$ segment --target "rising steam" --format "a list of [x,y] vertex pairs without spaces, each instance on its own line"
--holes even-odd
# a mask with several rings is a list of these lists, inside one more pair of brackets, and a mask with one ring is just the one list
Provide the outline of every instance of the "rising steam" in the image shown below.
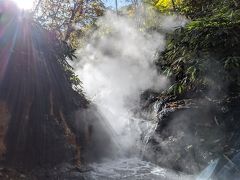
[[116,133],[119,143],[127,148],[131,147],[139,136],[139,131],[136,126],[129,134],[128,130],[132,124],[134,113],[130,110],[134,108],[139,104],[139,97],[142,92],[148,89],[152,89],[158,91],[167,87],[168,81],[166,78],[158,73],[153,61],[155,52],[163,50],[165,45],[165,40],[163,35],[156,32],[144,32],[134,18],[128,18],[120,16],[110,12],[107,12],[97,23],[98,28],[92,35],[85,48],[81,48],[79,51],[79,62],[74,65],[76,71],[83,83],[83,87],[87,95],[98,107],[100,111],[105,117]]

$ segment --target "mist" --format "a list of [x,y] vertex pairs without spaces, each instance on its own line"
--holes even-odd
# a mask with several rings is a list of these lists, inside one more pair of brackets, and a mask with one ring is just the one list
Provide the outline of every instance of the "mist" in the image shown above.
[[[78,61],[74,66],[76,73],[80,78],[83,84],[83,88],[87,96],[92,102],[96,104],[99,110],[113,129],[116,135],[117,140],[121,147],[126,150],[129,149],[139,141],[142,131],[139,125],[140,119],[134,117],[134,109],[139,106],[140,94],[147,90],[160,91],[164,89],[168,86],[168,79],[157,71],[154,61],[154,55],[158,52],[163,51],[165,46],[165,36],[155,31],[146,31],[140,26],[138,18],[134,18],[119,16],[112,12],[107,12],[103,17],[98,20],[97,25],[97,29],[92,34],[86,46],[78,50]],[[163,29],[168,30],[173,29],[173,27],[179,26],[179,18],[164,16],[158,19],[162,19]],[[147,16],[139,11],[138,16],[142,18]]]
[[120,143],[124,141],[125,146],[131,145],[139,137],[138,130],[131,132],[131,136],[127,136],[130,121],[134,116],[132,111],[139,103],[139,97],[142,92],[148,89],[159,90],[163,89],[167,86],[168,82],[167,78],[159,74],[158,73],[153,61],[153,56],[157,50],[160,51],[164,49],[165,43],[164,36],[156,32],[149,34],[142,32],[133,19],[122,17],[110,12],[106,12],[108,13],[97,22],[98,28],[92,35],[86,47],[78,51],[79,62],[74,65],[76,72],[82,81],[84,89],[88,98],[94,102],[98,107],[100,111],[105,117],[117,135]]

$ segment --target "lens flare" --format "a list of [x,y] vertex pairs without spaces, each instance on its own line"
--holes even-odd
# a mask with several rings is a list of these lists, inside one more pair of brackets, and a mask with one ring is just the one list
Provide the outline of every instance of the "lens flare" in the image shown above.
[[35,0],[13,0],[17,5],[20,9],[28,10],[32,8],[33,8],[33,1]]

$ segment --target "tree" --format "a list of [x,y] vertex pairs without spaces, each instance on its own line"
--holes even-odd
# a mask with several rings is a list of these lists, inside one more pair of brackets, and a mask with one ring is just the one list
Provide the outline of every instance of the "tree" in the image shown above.
[[99,16],[102,16],[104,11],[104,5],[101,0],[65,0],[61,1],[61,3],[57,0],[40,0],[36,3],[36,7],[34,11],[34,15],[37,22],[38,22],[46,28],[52,31],[56,32],[59,38],[70,43],[74,47],[78,47],[78,38],[84,35],[84,32],[93,26]]
[[84,139],[84,136],[74,128],[74,120],[73,113],[75,110],[88,107],[88,102],[80,89],[77,91],[72,87],[80,83],[72,78],[75,77],[71,67],[65,59],[72,58],[72,49],[64,42],[60,40],[50,31],[43,28],[37,23],[31,19],[24,18],[19,10],[13,5],[6,0],[0,3],[1,14],[0,15],[0,29],[1,33],[0,50],[0,85],[0,127],[2,131],[0,135],[0,150],[1,160],[5,159],[10,165],[18,165],[22,167],[32,168],[36,166],[54,165],[63,162],[72,162],[78,153],[80,144],[84,146],[80,139]]
[[182,6],[183,0],[146,0],[145,2],[149,3],[154,6],[157,7],[155,8],[163,12],[175,11],[173,12],[177,11],[178,8],[180,8],[181,4]]
[[184,0],[178,11],[192,20],[184,27],[176,29],[173,33],[168,34],[168,43],[166,49],[160,55],[157,63],[162,69],[173,81],[173,85],[169,88],[169,92],[176,94],[192,94],[196,92],[207,93],[211,89],[217,95],[221,96],[230,94],[232,95],[239,91],[240,86],[239,65],[240,53],[238,52],[240,39],[238,35],[240,31],[239,27],[240,21],[240,6],[233,1],[227,1],[213,0],[209,1],[203,0],[199,1],[193,0]]

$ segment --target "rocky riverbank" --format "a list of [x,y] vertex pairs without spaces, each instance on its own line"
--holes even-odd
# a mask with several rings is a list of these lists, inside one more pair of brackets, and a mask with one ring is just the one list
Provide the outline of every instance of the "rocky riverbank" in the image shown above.
[[144,155],[145,159],[150,160],[159,165],[180,171],[182,171],[193,174],[197,173],[203,170],[211,160],[222,157],[231,159],[240,149],[239,133],[238,130],[240,126],[239,120],[240,110],[240,96],[236,96],[216,100],[205,97],[197,99],[177,99],[172,97],[170,98],[155,98],[155,101],[150,104],[149,107],[158,107],[157,114],[156,113],[158,124],[154,133],[149,139]]

